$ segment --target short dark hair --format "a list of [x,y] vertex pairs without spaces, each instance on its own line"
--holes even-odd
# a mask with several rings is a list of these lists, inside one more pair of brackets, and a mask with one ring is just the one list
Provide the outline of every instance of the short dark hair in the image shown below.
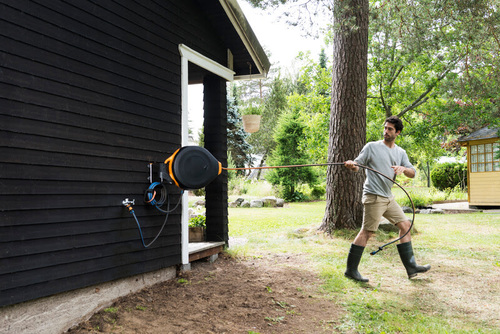
[[391,116],[385,119],[384,125],[386,123],[390,123],[394,125],[395,126],[395,130],[398,131],[402,132],[403,128],[403,124],[401,120],[396,116]]

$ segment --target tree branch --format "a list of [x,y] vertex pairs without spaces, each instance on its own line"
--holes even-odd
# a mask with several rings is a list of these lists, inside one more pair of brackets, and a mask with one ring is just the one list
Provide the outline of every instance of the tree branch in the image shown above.
[[385,111],[386,115],[388,115],[387,117],[391,116],[391,112],[390,107],[386,104],[383,93],[382,85],[380,84],[379,86],[380,98],[382,105]]
[[426,102],[428,101],[429,97],[427,96],[436,86],[442,79],[444,79],[448,72],[450,71],[451,67],[450,68],[444,71],[441,75],[437,77],[433,84],[423,93],[410,105],[398,114],[398,117],[401,117],[409,111],[414,109]]
[[[399,118],[401,118],[409,111],[414,109],[428,101],[429,97],[427,96],[420,100],[418,100],[416,101],[406,108],[401,112],[398,115]],[[427,92],[428,93],[423,93],[425,94],[429,93]],[[421,96],[422,98],[422,95]]]
[[393,76],[393,77],[390,81],[389,80],[388,87],[392,87],[393,84],[400,74],[404,68],[404,65],[401,65],[399,69]]

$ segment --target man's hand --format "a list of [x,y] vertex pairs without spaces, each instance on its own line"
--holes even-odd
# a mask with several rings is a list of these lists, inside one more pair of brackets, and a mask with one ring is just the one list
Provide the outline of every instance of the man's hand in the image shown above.
[[411,168],[407,168],[403,166],[391,166],[391,167],[394,171],[396,175],[400,175],[403,174],[408,177],[411,178],[415,177],[415,171]]
[[391,167],[394,171],[396,175],[400,175],[404,173],[406,169],[405,167],[401,166],[391,166]]
[[352,171],[356,172],[360,169],[359,168],[356,164],[357,163],[351,160],[349,160],[344,162],[344,166]]

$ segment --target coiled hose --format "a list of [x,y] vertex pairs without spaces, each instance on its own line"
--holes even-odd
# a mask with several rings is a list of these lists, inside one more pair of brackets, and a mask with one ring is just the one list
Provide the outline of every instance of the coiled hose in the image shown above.
[[[170,195],[165,184],[157,182],[153,182],[148,188],[145,192],[144,198],[145,202],[150,204],[154,206],[157,210],[165,214],[165,218],[163,223],[159,231],[152,241],[147,244],[145,242],[140,222],[139,221],[131,204],[127,202],[126,206],[135,219],[144,248],[150,247],[158,238],[162,232],[168,220],[169,214],[176,210],[180,204],[182,200],[182,196],[184,191],[181,191],[180,197],[177,203],[174,208],[170,209]],[[159,192],[160,196],[159,199],[154,198],[158,192],[155,190],[157,187],[161,187]],[[167,202],[167,210],[160,208]]]

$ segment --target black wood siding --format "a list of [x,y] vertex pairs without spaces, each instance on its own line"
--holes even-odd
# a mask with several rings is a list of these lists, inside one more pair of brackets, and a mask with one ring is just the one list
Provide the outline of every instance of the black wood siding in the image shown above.
[[[161,162],[180,146],[181,117],[180,112],[180,59],[178,46],[181,42],[223,64],[227,50],[217,38],[206,19],[192,1],[55,1],[0,0],[0,305],[6,305],[167,267],[180,263],[180,208],[171,214],[162,235],[154,245],[147,249],[143,248],[134,219],[121,204],[124,198],[136,198],[135,210],[143,227],[146,242],[155,236],[165,217],[142,202],[143,194],[148,185],[148,162]],[[177,202],[180,190],[171,187],[172,200]]]

